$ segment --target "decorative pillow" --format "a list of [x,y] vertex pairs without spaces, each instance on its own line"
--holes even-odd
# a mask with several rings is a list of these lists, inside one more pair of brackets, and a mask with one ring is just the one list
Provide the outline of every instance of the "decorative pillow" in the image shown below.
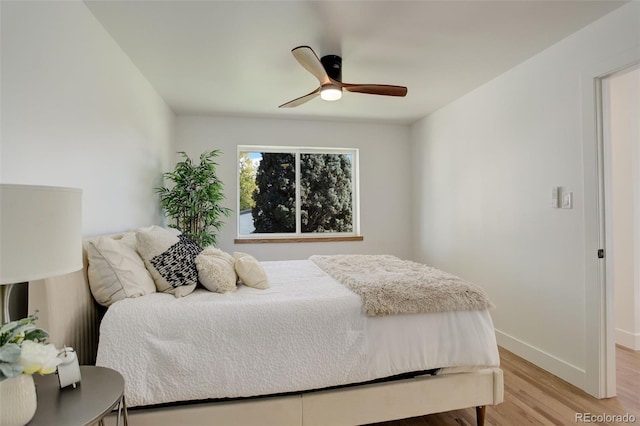
[[234,258],[230,255],[216,248],[211,247],[205,249],[196,257],[195,261],[198,272],[198,277],[201,284],[210,291],[215,292],[223,293],[231,291],[235,291],[238,278],[234,268]]
[[153,226],[151,229],[136,231],[137,249],[154,281],[157,291],[172,294],[177,297],[182,297],[192,293],[198,282],[198,273],[195,263],[195,259],[202,249],[199,245],[175,229]]
[[234,252],[233,257],[235,261],[235,270],[239,277],[245,285],[260,289],[265,289],[269,287],[269,283],[267,275],[262,266],[254,257],[246,253],[238,252]]
[[141,296],[155,292],[156,288],[153,280],[143,261],[135,250],[135,233],[126,233],[120,240],[107,236],[98,237],[87,241],[86,248],[88,259],[88,276],[90,289],[96,301],[100,304],[107,307],[119,300]]

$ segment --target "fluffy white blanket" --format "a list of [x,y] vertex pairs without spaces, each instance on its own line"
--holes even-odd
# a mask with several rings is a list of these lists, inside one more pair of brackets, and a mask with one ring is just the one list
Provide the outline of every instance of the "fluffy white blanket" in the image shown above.
[[326,272],[362,298],[363,310],[367,315],[376,316],[404,313],[411,313],[477,310],[493,307],[482,289],[453,275],[429,266],[387,255],[350,255],[320,256],[316,255],[309,258]]

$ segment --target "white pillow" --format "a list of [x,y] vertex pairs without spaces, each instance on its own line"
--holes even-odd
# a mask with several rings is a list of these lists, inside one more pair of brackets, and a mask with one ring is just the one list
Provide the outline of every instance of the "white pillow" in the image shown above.
[[210,291],[222,293],[235,291],[238,278],[234,268],[234,260],[232,256],[216,248],[211,247],[205,249],[196,257],[195,261],[198,272],[198,277],[201,284]]
[[155,292],[156,288],[153,280],[143,261],[135,250],[135,233],[127,233],[120,240],[107,236],[98,237],[87,241],[86,247],[88,259],[88,276],[90,289],[96,301],[100,304],[107,307],[119,300],[146,295]]
[[153,226],[149,229],[136,231],[137,249],[154,281],[157,291],[172,294],[177,297],[185,296],[193,292],[198,282],[198,273],[195,263],[195,258],[203,250],[199,245],[175,229]]
[[234,252],[233,257],[235,261],[235,270],[242,282],[247,286],[259,289],[264,289],[269,288],[269,283],[267,275],[262,266],[254,257],[246,253],[238,252]]

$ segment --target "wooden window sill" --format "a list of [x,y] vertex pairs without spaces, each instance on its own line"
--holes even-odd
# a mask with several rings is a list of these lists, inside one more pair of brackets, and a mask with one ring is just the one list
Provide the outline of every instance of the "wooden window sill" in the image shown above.
[[320,242],[332,242],[355,241],[363,241],[363,236],[334,236],[330,237],[303,237],[281,238],[238,238],[234,240],[234,244],[250,244],[273,243],[297,243]]

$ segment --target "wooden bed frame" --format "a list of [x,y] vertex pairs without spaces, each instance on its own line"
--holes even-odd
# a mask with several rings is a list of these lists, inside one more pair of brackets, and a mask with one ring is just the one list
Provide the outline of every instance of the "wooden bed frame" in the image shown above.
[[[357,425],[418,416],[447,411],[476,407],[477,425],[484,425],[485,406],[500,404],[503,400],[503,374],[500,368],[490,368],[472,372],[432,376],[426,375],[405,379],[293,394],[226,400],[207,401],[159,407],[136,408],[129,411],[129,417],[134,425],[156,425],[163,424],[200,425],[204,423],[214,425],[255,425],[274,426],[297,425],[303,426],[324,425]],[[81,364],[91,365],[95,364],[98,340],[99,322],[104,311],[93,299],[88,285],[86,249],[84,253],[84,269],[74,273],[50,279],[31,282],[29,286],[29,313],[38,310],[38,325],[49,332],[51,342],[59,348],[65,345],[75,348]]]

